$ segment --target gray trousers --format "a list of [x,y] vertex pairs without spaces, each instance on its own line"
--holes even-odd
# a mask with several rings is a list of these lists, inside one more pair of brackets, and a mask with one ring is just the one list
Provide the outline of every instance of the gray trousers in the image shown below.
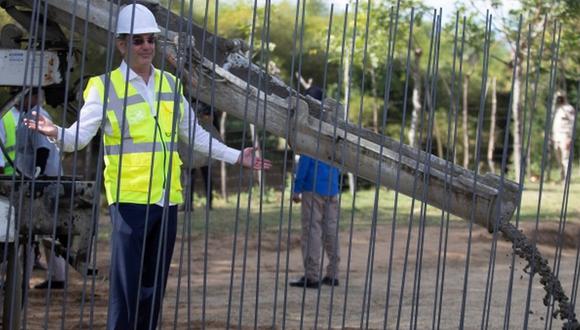
[[567,174],[568,165],[570,157],[572,142],[571,138],[560,138],[553,141],[555,154],[559,164],[560,168],[561,180],[564,180]]
[[331,278],[338,278],[338,272],[340,259],[338,233],[337,231],[338,221],[338,200],[337,196],[322,196],[316,193],[310,192],[304,192],[302,195],[301,221],[302,227],[302,232],[301,243],[304,267],[308,279],[317,281],[319,279],[320,263],[323,246],[328,258],[327,262],[326,275]]

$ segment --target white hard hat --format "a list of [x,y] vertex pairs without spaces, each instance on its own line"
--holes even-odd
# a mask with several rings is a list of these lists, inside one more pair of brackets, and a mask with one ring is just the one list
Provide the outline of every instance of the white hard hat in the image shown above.
[[117,35],[126,34],[136,34],[159,33],[160,31],[153,13],[146,7],[140,4],[131,4],[122,8],[119,13],[116,32]]

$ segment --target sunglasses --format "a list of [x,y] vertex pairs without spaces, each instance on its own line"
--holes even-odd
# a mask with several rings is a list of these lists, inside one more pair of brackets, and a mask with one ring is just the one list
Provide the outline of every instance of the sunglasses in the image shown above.
[[135,35],[132,39],[132,44],[136,46],[138,46],[142,45],[146,42],[150,44],[155,44],[156,42],[156,37],[154,36],[150,36],[146,38],[140,37],[135,37]]

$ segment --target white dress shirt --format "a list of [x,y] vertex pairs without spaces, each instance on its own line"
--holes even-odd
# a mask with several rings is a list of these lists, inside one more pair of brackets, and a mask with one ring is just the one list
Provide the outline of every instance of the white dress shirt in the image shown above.
[[553,119],[552,128],[552,139],[559,142],[560,141],[565,142],[569,141],[572,137],[575,118],[575,111],[574,107],[569,104],[564,104],[556,107]]
[[[85,103],[80,112],[80,116],[78,120],[68,128],[64,129],[57,126],[57,141],[63,151],[70,152],[84,148],[96,134],[101,125],[103,114],[103,98],[96,88],[91,88],[85,98]],[[210,154],[212,158],[232,164],[236,163],[240,155],[241,151],[229,147],[214,138],[197,123],[195,115],[185,97],[181,97],[184,105],[184,113],[179,122],[178,135],[180,140],[186,143],[191,141],[195,150],[206,154]],[[157,107],[155,78],[156,72],[152,65],[152,73],[146,83],[141,76],[129,68],[129,82],[150,106],[151,111],[153,116],[155,116]],[[124,60],[120,66],[123,77],[126,77],[127,69],[127,65]],[[104,127],[105,132],[112,130],[107,120]],[[75,138],[77,130],[78,125],[78,144],[75,149]],[[195,131],[195,136],[190,138],[188,134]],[[155,204],[163,205],[163,196],[162,200]],[[210,138],[211,140],[211,150],[210,147]]]

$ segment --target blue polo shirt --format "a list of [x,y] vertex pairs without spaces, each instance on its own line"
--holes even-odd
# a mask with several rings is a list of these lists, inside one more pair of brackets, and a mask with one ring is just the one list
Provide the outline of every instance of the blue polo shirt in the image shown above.
[[333,196],[338,194],[339,176],[339,170],[336,168],[314,159],[305,155],[301,155],[299,161],[294,184],[294,193],[310,192],[314,192],[324,196]]

